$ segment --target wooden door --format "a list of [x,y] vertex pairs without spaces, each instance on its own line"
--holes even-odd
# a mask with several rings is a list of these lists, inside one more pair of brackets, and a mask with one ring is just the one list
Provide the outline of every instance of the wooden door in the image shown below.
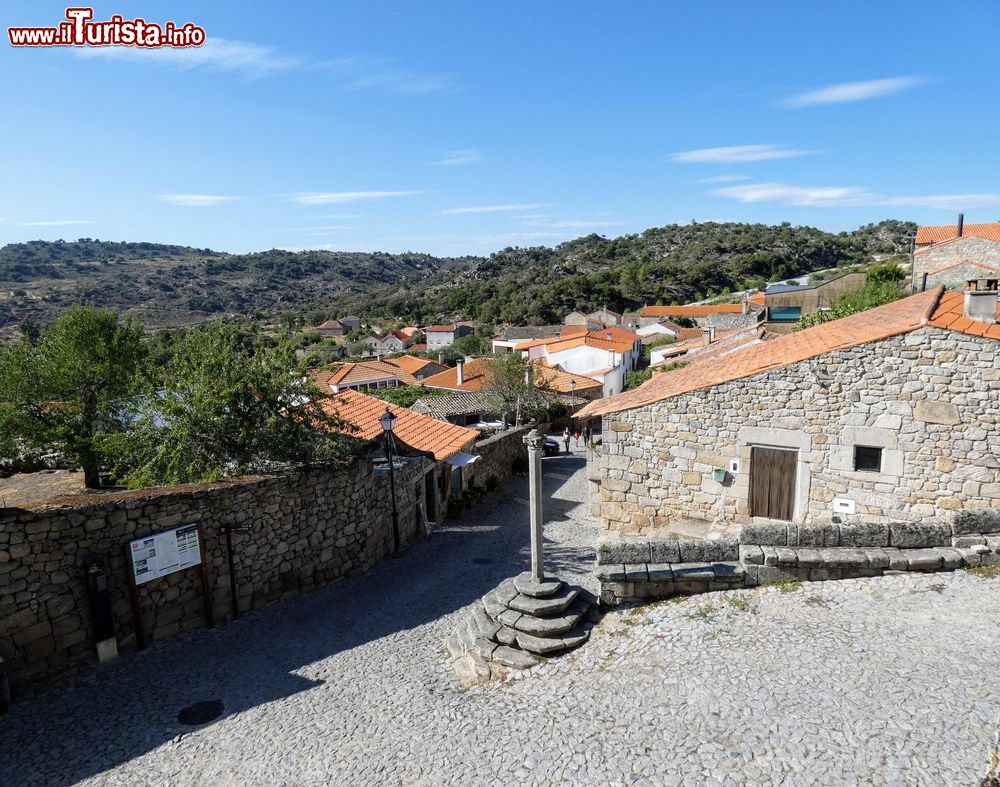
[[754,447],[751,453],[750,498],[750,515],[790,521],[793,516],[794,506],[797,456],[796,451]]

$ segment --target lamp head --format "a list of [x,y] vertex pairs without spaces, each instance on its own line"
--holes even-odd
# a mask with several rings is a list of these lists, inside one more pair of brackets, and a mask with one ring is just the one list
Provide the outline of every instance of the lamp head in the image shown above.
[[384,432],[389,433],[393,431],[397,418],[388,407],[387,407],[383,415],[379,419],[379,420]]

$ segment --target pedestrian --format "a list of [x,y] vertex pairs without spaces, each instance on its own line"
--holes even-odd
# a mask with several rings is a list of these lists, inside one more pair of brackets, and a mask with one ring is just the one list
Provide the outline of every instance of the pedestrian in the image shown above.
[[576,448],[580,448],[582,436],[580,430],[575,430],[573,435],[576,443]]
[[567,454],[570,453],[570,440],[571,438],[569,428],[564,428],[563,439],[565,446],[565,451]]

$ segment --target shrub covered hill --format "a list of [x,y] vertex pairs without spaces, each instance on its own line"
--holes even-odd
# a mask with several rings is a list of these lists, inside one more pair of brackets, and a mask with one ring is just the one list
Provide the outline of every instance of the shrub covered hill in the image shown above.
[[552,248],[508,248],[486,257],[440,258],[418,253],[397,254],[274,250],[250,254],[228,254],[204,249],[148,243],[121,243],[92,240],[20,243],[0,247],[0,331],[9,334],[21,321],[48,322],[61,307],[81,303],[113,309],[155,327],[179,326],[223,315],[266,318],[295,314],[308,320],[348,313],[402,320],[419,324],[462,317],[489,323],[541,324],[558,322],[567,311],[607,306],[620,311],[654,302],[681,302],[737,290],[815,270],[871,261],[874,255],[905,254],[914,224],[891,220],[834,235],[814,228],[714,222],[667,226],[610,239],[592,234]]
[[507,248],[476,262],[458,274],[430,280],[420,289],[388,288],[373,299],[344,298],[339,307],[421,323],[463,315],[487,323],[534,324],[558,323],[565,314],[577,308],[588,311],[605,305],[619,312],[655,303],[681,303],[737,291],[821,269],[871,262],[874,256],[905,258],[915,223],[889,220],[834,235],[811,227],[712,222],[671,225],[611,239],[592,234],[552,248]]

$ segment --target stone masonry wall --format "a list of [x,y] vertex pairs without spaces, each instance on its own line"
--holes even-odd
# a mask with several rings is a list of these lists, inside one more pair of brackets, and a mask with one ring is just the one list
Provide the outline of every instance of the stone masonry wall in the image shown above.
[[[257,477],[216,484],[157,489],[75,498],[64,504],[21,509],[0,509],[0,655],[13,687],[74,669],[93,659],[95,642],[83,566],[88,554],[103,555],[107,560],[114,624],[120,650],[136,647],[123,545],[135,538],[195,521],[203,526],[215,620],[228,616],[231,602],[223,525],[248,524],[250,531],[232,535],[241,612],[299,593],[318,584],[367,572],[392,550],[390,493],[387,472],[374,472],[369,462],[359,462],[346,469],[315,468],[276,477]],[[205,626],[200,569],[190,568],[139,586],[141,617],[147,640],[167,638],[181,631]],[[417,495],[423,494],[423,476],[434,464],[421,456],[396,471],[401,543],[410,542],[421,532],[415,512]]]
[[[923,272],[929,273],[962,260],[970,260],[1000,268],[1000,243],[970,236],[955,241],[931,246],[913,255],[913,278],[914,286],[919,289]],[[928,284],[940,284],[964,286],[967,278],[961,268],[955,268],[936,277],[929,277]],[[978,272],[972,278],[984,278],[986,272],[978,268]]]
[[526,448],[523,442],[524,435],[531,429],[526,426],[509,429],[479,441],[475,449],[481,458],[470,467],[470,483],[487,489],[491,478],[495,484],[501,482],[512,475],[515,460],[519,457],[526,457]]
[[[603,454],[600,458],[602,524],[606,530],[645,532],[679,520],[714,522],[747,522],[751,447],[757,445],[797,450],[797,480],[794,522],[808,523],[831,522],[834,497],[855,501],[856,513],[839,515],[845,522],[918,521],[958,510],[988,508],[1000,495],[1000,359],[994,341],[929,327],[901,336],[832,353],[757,376],[676,397],[639,409],[605,416]],[[882,472],[854,472],[853,455],[855,445],[882,447]],[[713,478],[715,469],[727,469],[734,458],[741,466],[721,483]]]

